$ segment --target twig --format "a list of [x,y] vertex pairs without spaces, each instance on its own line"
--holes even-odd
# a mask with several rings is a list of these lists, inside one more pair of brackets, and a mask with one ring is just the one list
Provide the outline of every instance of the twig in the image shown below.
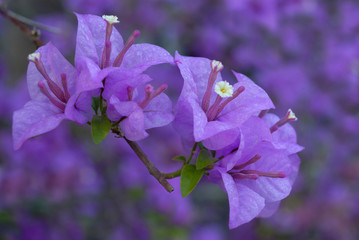
[[12,17],[25,24],[50,32],[57,34],[61,33],[61,30],[58,28],[52,27],[41,23],[25,17],[18,14],[12,11],[8,10],[7,9],[7,14]]
[[1,14],[6,18],[7,18],[17,26],[21,29],[20,30],[24,32],[35,44],[37,48],[38,48],[44,45],[44,43],[39,39],[38,34],[37,34],[29,28],[16,18],[12,16],[10,16],[8,12],[5,8],[1,7],[0,8],[0,14]]
[[167,179],[171,179],[181,176],[181,174],[183,167],[182,168],[176,171],[169,173],[163,173],[164,177]]
[[166,174],[165,174],[158,169],[157,168],[151,161],[136,142],[128,140],[123,134],[121,130],[116,126],[115,126],[111,129],[113,133],[114,133],[121,137],[123,137],[128,144],[136,154],[146,167],[151,175],[155,177],[160,184],[169,192],[175,191],[172,185],[166,180]]
[[129,145],[133,150],[139,158],[144,164],[147,168],[150,174],[155,177],[160,184],[169,192],[172,192],[174,189],[172,185],[166,180],[165,174],[164,174],[156,168],[156,167],[150,160],[140,147],[136,142],[131,141],[124,137],[124,138]]

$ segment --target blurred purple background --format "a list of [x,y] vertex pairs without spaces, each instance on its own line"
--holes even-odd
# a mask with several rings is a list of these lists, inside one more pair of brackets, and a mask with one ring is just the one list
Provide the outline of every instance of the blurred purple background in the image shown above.
[[[300,155],[302,161],[299,176],[289,197],[283,201],[277,213],[269,219],[257,219],[234,230],[228,230],[228,206],[227,197],[218,186],[203,182],[189,197],[181,198],[178,179],[172,181],[176,191],[168,195],[150,175],[123,141],[110,136],[100,145],[92,144],[89,128],[64,123],[57,130],[27,142],[17,153],[12,150],[11,129],[12,112],[21,107],[29,99],[26,86],[27,55],[35,50],[34,44],[14,25],[0,15],[0,239],[50,240],[57,239],[207,239],[359,239],[359,7],[359,2],[352,0],[202,0],[195,1],[179,0],[9,0],[8,9],[27,17],[59,29],[61,33],[52,33],[41,29],[41,37],[44,42],[51,41],[71,60],[74,54],[76,27],[76,20],[72,12],[117,15],[121,22],[116,26],[126,39],[135,28],[143,32],[137,41],[160,45],[173,54],[177,49],[182,55],[201,56],[222,61],[226,68],[245,73],[268,92],[277,107],[276,113],[283,116],[288,108],[292,108],[300,120],[292,125],[297,131],[298,143],[306,148]],[[172,156],[184,154],[179,138],[170,126],[150,131],[151,137],[139,143],[162,170],[175,170],[179,163],[171,161]],[[159,82],[167,82],[169,86],[167,93],[177,100],[182,84],[178,70],[170,66],[160,72]],[[149,70],[149,74],[160,71],[155,67]]]

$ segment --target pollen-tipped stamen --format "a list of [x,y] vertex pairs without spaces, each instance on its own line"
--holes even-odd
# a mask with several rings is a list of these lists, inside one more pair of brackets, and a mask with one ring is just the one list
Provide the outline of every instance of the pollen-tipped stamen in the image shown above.
[[127,41],[125,45],[121,51],[116,58],[113,64],[114,67],[120,67],[122,63],[124,57],[126,53],[133,44],[140,34],[140,32],[139,30],[135,30],[131,35]]
[[145,96],[144,100],[143,100],[139,103],[138,104],[143,110],[149,103],[151,99],[151,95],[154,89],[152,85],[148,84],[145,87]]
[[218,61],[212,60],[210,64],[211,68],[211,71],[208,80],[207,87],[205,93],[203,97],[201,106],[204,112],[207,112],[208,108],[209,108],[211,95],[213,86],[218,74],[223,68],[223,67],[222,63]]
[[149,84],[145,86],[145,99],[141,102],[137,104],[143,109],[149,104],[151,100],[166,90],[168,86],[166,85],[168,84],[163,84],[154,91],[153,90],[153,86]]
[[37,69],[40,73],[45,79],[46,80],[51,91],[59,100],[65,103],[66,103],[66,100],[63,92],[59,86],[51,79],[47,73],[46,69],[41,60],[41,56],[39,52],[31,54],[28,56],[28,60],[34,63]]
[[40,90],[50,101],[50,102],[61,110],[64,111],[65,109],[65,105],[63,103],[59,102],[52,96],[51,95],[47,89],[45,85],[44,80],[43,82],[42,80],[38,82],[38,86]]
[[297,121],[297,118],[294,113],[290,108],[287,112],[287,114],[281,119],[273,125],[270,129],[271,133],[275,132],[278,128],[291,121]]
[[70,94],[68,90],[67,79],[67,75],[63,73],[62,75],[61,73],[61,83],[64,91],[64,95],[66,100],[66,103],[70,98]]

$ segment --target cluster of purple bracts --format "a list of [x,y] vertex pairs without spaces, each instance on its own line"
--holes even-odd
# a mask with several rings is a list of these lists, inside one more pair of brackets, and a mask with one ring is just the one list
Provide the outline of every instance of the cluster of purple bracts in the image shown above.
[[[26,140],[54,129],[65,119],[81,124],[89,123],[94,115],[98,114],[92,105],[94,99],[101,98],[101,114],[107,117],[113,126],[118,126],[122,136],[131,141],[137,141],[148,137],[147,129],[165,126],[172,122],[187,150],[200,143],[203,148],[212,152],[215,162],[206,170],[209,180],[222,186],[228,195],[230,206],[230,228],[234,228],[253,219],[257,216],[270,216],[277,209],[279,202],[289,194],[299,167],[299,159],[295,153],[303,149],[296,144],[296,135],[294,129],[286,123],[297,119],[291,110],[281,119],[274,115],[267,113],[274,105],[264,90],[259,87],[244,75],[233,72],[237,82],[233,85],[221,78],[223,66],[221,62],[204,58],[182,56],[177,52],[174,58],[163,48],[146,43],[133,44],[141,32],[135,30],[125,43],[114,25],[119,23],[116,16],[77,15],[78,26],[74,68],[50,42],[27,57],[30,62],[27,74],[28,87],[32,100],[13,114],[13,136],[15,149],[19,149]],[[167,83],[155,87],[150,84],[152,78],[145,73],[149,67],[163,63],[171,64],[178,67],[184,80],[183,88],[176,106],[172,109],[172,100],[164,93],[167,88]]]

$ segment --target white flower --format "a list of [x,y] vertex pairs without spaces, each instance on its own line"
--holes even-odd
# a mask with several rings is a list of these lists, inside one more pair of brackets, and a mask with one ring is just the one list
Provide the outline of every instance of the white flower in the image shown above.
[[102,18],[110,24],[119,23],[118,17],[113,15],[103,15]]
[[34,62],[39,61],[40,59],[40,54],[39,52],[35,52],[33,53],[28,55],[28,60]]
[[212,70],[219,72],[220,71],[223,69],[223,65],[220,61],[212,60],[211,63]]
[[287,119],[293,121],[297,121],[297,117],[296,117],[294,112],[290,109],[289,109],[286,116],[287,116]]
[[215,88],[215,92],[220,96],[223,98],[228,97],[232,97],[233,95],[233,86],[231,85],[226,81],[220,81],[216,83]]

